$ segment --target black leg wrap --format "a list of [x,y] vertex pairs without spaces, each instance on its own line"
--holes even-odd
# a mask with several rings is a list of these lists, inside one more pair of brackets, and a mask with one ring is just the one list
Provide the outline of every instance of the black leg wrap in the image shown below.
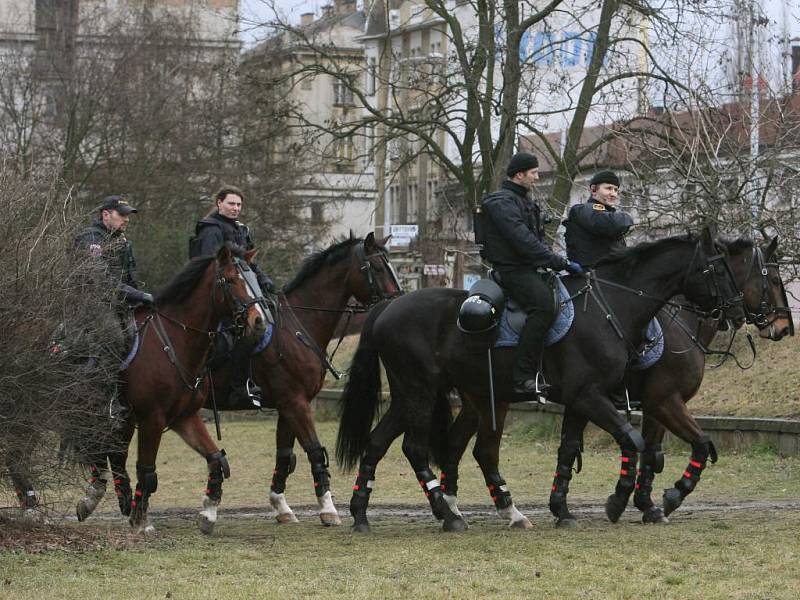
[[310,450],[308,453],[308,458],[311,464],[311,470],[314,481],[315,496],[320,497],[330,490],[330,484],[329,461],[327,452],[324,447],[320,446]]
[[212,453],[206,456],[209,474],[205,493],[213,502],[220,502],[222,495],[222,486],[224,479],[230,477],[230,468],[224,450]]
[[506,483],[499,473],[494,473],[486,477],[485,481],[495,507],[499,510],[509,508],[512,504],[512,500],[510,492],[507,490]]
[[133,494],[131,486],[130,479],[127,475],[117,475],[114,479],[114,488],[118,501],[121,514],[125,516],[129,516],[131,511],[131,503]]
[[440,478],[440,483],[442,491],[449,496],[457,496],[458,490],[458,483],[459,473],[457,464],[453,464],[451,465],[443,465]]
[[294,472],[296,465],[296,456],[293,452],[292,448],[282,448],[277,450],[276,461],[276,465],[273,474],[270,490],[277,494],[284,494],[286,481],[289,475]]
[[683,473],[680,479],[675,482],[674,488],[665,490],[663,498],[665,515],[668,515],[680,506],[682,502],[695,488],[711,454],[716,458],[716,452],[710,439],[708,436],[703,436],[700,440],[692,445],[692,453],[689,464]]
[[554,476],[549,502],[549,507],[552,514],[556,517],[559,522],[566,519],[574,519],[568,509],[566,501],[569,489],[569,484],[572,477],[573,466],[576,461],[581,465],[581,446],[580,442],[562,442],[558,452],[558,462]]
[[92,484],[99,483],[103,484],[107,481],[103,477],[103,472],[105,469],[105,462],[101,463],[94,463],[89,467],[90,471],[90,475],[88,483]]
[[376,471],[375,466],[366,464],[362,462],[353,488],[353,492],[350,503],[350,512],[354,519],[354,527],[365,531],[369,528],[366,513],[368,506]]
[[146,465],[136,464],[137,480],[136,488],[131,505],[131,509],[137,509],[142,512],[146,512],[149,504],[149,497],[156,492],[158,483],[156,469],[155,465]]
[[607,516],[611,522],[617,522],[627,506],[631,494],[634,490],[636,478],[636,469],[638,458],[638,454],[635,450],[621,449],[621,462],[620,475],[615,489],[615,493],[608,497],[605,508]]
[[653,484],[656,473],[661,473],[664,465],[664,455],[660,445],[647,445],[643,453],[642,452],[634,495],[634,504],[636,508],[645,513],[654,507],[654,503],[651,497]]
[[23,486],[15,489],[19,507],[23,509],[32,509],[38,507],[39,502],[31,485],[24,485]]
[[622,450],[632,450],[638,452],[642,452],[645,448],[645,443],[643,438],[639,432],[629,423],[625,423],[613,436]]
[[445,516],[443,512],[443,505],[446,505],[440,485],[436,478],[430,469],[425,469],[415,473],[418,481],[429,502],[434,515],[437,519],[442,520]]

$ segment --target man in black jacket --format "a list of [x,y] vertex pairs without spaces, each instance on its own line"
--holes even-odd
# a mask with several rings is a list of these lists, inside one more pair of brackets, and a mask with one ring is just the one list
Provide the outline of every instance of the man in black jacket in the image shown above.
[[[215,254],[227,241],[245,250],[250,250],[254,248],[248,227],[238,220],[243,204],[243,192],[234,186],[224,186],[215,195],[215,209],[196,224],[195,235],[190,241],[190,258]],[[250,381],[250,359],[253,350],[260,340],[252,337],[237,338],[231,353],[230,360],[232,369],[229,402],[233,405],[244,403],[249,406],[253,399],[260,395],[260,389]],[[277,290],[272,280],[253,262],[251,267],[256,274],[258,283],[264,293],[274,294]]]
[[587,202],[573,206],[570,210],[568,217],[564,222],[568,258],[585,266],[595,265],[599,259],[614,251],[626,247],[624,236],[634,224],[631,215],[616,209],[621,181],[614,172],[606,170],[596,173],[590,181],[590,196]]
[[523,394],[545,394],[546,386],[536,381],[546,333],[554,317],[555,309],[552,293],[547,281],[547,269],[569,271],[574,274],[582,272],[580,265],[555,254],[544,242],[544,220],[539,205],[528,196],[538,177],[538,160],[533,154],[521,152],[513,156],[506,170],[507,178],[501,183],[501,189],[486,196],[481,204],[485,215],[482,254],[499,274],[503,285],[528,315],[521,335],[513,369],[514,391]]

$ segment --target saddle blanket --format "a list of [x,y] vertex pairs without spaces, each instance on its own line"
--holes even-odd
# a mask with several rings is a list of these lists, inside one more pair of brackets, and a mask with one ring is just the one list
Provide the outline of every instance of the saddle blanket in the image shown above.
[[[655,317],[648,325],[645,336],[645,340],[638,348],[636,358],[632,361],[631,368],[635,370],[644,370],[654,365],[663,355],[664,346],[663,333],[660,323]],[[525,314],[510,297],[499,321],[498,334],[495,343],[495,347],[516,347],[519,343],[519,335],[525,322]],[[545,338],[545,347],[550,346],[560,341],[567,334],[573,323],[575,314],[574,305],[568,291],[560,278],[558,278],[559,292],[559,309],[555,320]]]

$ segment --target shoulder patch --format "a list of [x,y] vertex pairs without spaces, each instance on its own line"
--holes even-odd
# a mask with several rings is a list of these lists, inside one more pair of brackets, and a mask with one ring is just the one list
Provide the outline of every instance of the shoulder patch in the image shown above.
[[101,245],[94,243],[89,245],[88,249],[88,253],[92,256],[94,257],[98,257],[102,256],[102,249]]
[[605,211],[606,209],[606,207],[601,203],[594,203],[593,205],[593,209],[599,211]]

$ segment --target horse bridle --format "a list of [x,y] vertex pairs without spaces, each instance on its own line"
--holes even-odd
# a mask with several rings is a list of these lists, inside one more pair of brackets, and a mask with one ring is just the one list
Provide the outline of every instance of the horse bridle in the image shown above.
[[[356,256],[360,263],[360,270],[364,275],[367,281],[370,291],[370,296],[369,307],[383,300],[393,298],[403,294],[397,275],[387,256],[385,251],[379,248],[377,252],[372,254],[367,254],[366,251],[363,239],[355,249]],[[384,266],[388,271],[398,292],[388,293],[383,290],[378,281],[375,272],[375,268],[370,259],[375,257],[380,258]]]
[[[761,248],[756,245],[753,249],[752,257],[745,281],[749,279],[754,267],[759,270],[761,278],[761,287],[758,307],[756,312],[746,311],[747,321],[755,325],[760,331],[771,327],[778,318],[785,317],[789,322],[789,335],[794,336],[794,326],[786,292],[782,279],[780,279],[780,292],[783,306],[779,306],[769,282],[769,267],[779,269],[778,262],[766,262]],[[774,315],[771,319],[768,315]]]
[[[693,267],[700,254],[706,263],[699,268],[704,276],[709,295],[716,303],[715,308],[710,311],[710,316],[715,319],[722,320],[729,316],[728,312],[734,309],[742,310],[743,314],[747,314],[743,307],[744,295],[737,284],[726,255],[723,251],[709,257],[701,250],[702,244],[698,242],[693,258],[688,267],[685,279],[693,273]],[[715,244],[715,248],[719,251],[719,247]],[[728,288],[723,291],[723,287]]]

